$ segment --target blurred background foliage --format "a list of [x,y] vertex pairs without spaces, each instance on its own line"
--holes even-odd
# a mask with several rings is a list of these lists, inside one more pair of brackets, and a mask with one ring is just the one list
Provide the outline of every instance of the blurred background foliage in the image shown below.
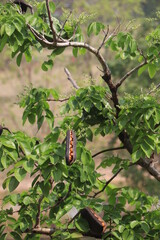
[[[0,70],[0,85],[1,89],[0,100],[1,122],[14,131],[19,130],[25,131],[32,136],[36,136],[42,139],[49,130],[45,125],[38,133],[35,125],[32,127],[27,123],[24,128],[21,124],[22,109],[21,111],[16,104],[18,100],[17,95],[23,94],[27,86],[33,85],[35,87],[56,88],[62,97],[70,96],[74,90],[68,81],[64,71],[64,67],[68,68],[79,85],[84,86],[97,83],[101,85],[104,85],[100,77],[100,73],[98,69],[96,60],[88,53],[77,58],[72,57],[70,50],[66,50],[64,54],[56,58],[53,69],[46,72],[41,71],[41,64],[47,56],[47,50],[41,55],[34,53],[32,63],[27,63],[23,60],[20,68],[17,67],[15,60],[10,60],[10,53],[7,48],[1,55]],[[81,0],[77,1],[73,0],[55,0],[57,9],[54,15],[64,22],[64,16],[72,10],[75,17],[82,13],[87,13],[83,15],[88,25],[90,21],[96,20],[108,25],[111,32],[120,23],[120,31],[131,31],[139,43],[139,48],[145,51],[143,44],[145,36],[153,30],[160,22],[157,12],[160,10],[160,1],[152,0],[93,0]],[[120,89],[120,94],[138,92],[147,92],[152,84],[157,84],[159,80],[158,74],[155,75],[154,79],[150,79],[147,72],[144,71],[142,75],[138,77],[137,73],[133,74]],[[127,181],[129,185],[138,187],[151,194],[157,194],[157,184],[156,180],[151,180],[150,175],[136,167],[127,171]],[[107,49],[103,54],[107,61],[112,72],[112,80],[117,81],[126,73],[135,66],[135,61],[127,59],[125,60],[115,58],[115,53],[111,50]],[[114,140],[114,135],[112,139],[95,139],[97,143],[94,152],[98,151],[99,148],[105,148],[107,143],[111,146],[115,146],[118,144]],[[85,41],[91,41],[90,44],[96,47],[104,39],[102,34],[101,38],[94,37],[89,40],[85,31],[86,27],[86,23],[84,23],[84,29]],[[51,103],[53,112],[58,114],[59,105]],[[35,6],[37,1],[32,1],[26,1]],[[57,114],[56,121],[60,121],[62,117]],[[124,156],[124,151],[117,153]]]

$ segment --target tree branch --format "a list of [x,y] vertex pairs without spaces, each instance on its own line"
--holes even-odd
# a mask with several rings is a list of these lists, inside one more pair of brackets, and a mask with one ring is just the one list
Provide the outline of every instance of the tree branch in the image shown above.
[[68,20],[72,13],[72,11],[69,12],[71,13],[69,13],[67,18],[66,19],[63,24],[60,32],[58,36],[60,38],[66,24]]
[[143,66],[147,64],[149,62],[145,61],[143,62],[139,65],[134,68],[125,74],[116,85],[117,90],[127,78],[133,73],[139,69]]
[[47,101],[50,102],[50,101],[61,102],[68,101],[69,99],[70,98],[61,99],[57,99],[59,100],[48,98]]
[[102,189],[93,195],[92,198],[95,198],[98,194],[102,193],[112,180],[125,168],[120,168],[111,178],[107,181],[106,182]]
[[122,149],[126,149],[125,148],[124,146],[115,148],[106,149],[101,151],[96,153],[97,154],[92,155],[92,159],[93,158],[100,154],[105,152],[118,150]]
[[146,94],[150,94],[155,91],[159,88],[160,88],[160,83],[158,84],[156,85],[158,86],[156,86],[151,90]]
[[67,79],[70,81],[74,88],[79,89],[79,87],[72,77],[68,69],[66,68],[64,68],[64,70],[67,76]]
[[106,41],[107,35],[108,37],[109,29],[109,24],[107,30],[108,31],[106,31],[102,42],[97,51],[98,52],[99,52],[105,43]]
[[56,44],[56,41],[57,43],[55,28],[54,30],[53,23],[51,13],[49,7],[49,0],[46,0],[46,4],[48,15],[50,26],[52,32],[53,38],[54,43]]
[[61,197],[59,201],[56,202],[58,203],[56,203],[52,206],[50,206],[44,209],[43,209],[42,213],[43,212],[51,208],[54,208],[58,206],[67,199],[71,191],[72,185],[73,184],[70,184],[68,190],[67,194],[62,198]]
[[[125,169],[123,167],[121,168],[107,181],[106,182],[102,189],[93,195],[92,198],[95,198],[98,194],[102,193],[105,189],[116,176],[123,170]],[[128,167],[130,167],[134,165],[135,165],[135,163],[131,163]]]
[[40,228],[40,216],[41,210],[40,212],[41,204],[42,201],[44,197],[43,195],[39,198],[38,205],[38,211],[36,217],[36,222],[34,228]]

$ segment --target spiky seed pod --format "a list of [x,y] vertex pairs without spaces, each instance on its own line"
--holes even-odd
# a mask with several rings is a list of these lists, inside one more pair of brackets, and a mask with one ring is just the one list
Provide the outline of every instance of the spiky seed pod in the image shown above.
[[101,237],[104,232],[105,232],[107,225],[105,221],[98,215],[96,214],[94,210],[88,207],[87,207],[81,210],[81,216],[85,219],[86,219],[89,225],[91,233],[98,237]]
[[66,163],[68,165],[72,165],[73,163],[76,159],[76,136],[74,131],[73,130],[69,130],[67,131],[66,140],[66,155],[65,153]]

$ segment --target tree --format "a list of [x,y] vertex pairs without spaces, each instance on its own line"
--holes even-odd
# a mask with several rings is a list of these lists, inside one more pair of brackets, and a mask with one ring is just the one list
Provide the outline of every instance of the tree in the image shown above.
[[[86,20],[81,15],[79,19],[70,21],[71,13],[62,24],[53,16],[55,9],[55,4],[47,0],[37,4],[34,15],[29,13],[22,15],[20,9],[12,3],[0,4],[0,52],[7,46],[11,49],[12,58],[16,57],[17,65],[20,66],[23,54],[28,62],[32,60],[32,48],[38,51],[47,48],[48,59],[42,64],[42,68],[45,72],[52,67],[57,55],[63,54],[66,48],[72,48],[74,57],[90,52],[99,62],[100,73],[105,84],[93,85],[80,88],[72,77],[69,71],[65,69],[68,78],[75,88],[75,94],[67,98],[60,98],[58,93],[55,89],[31,88],[22,96],[19,104],[24,110],[22,118],[24,125],[27,120],[32,124],[36,124],[39,130],[43,124],[48,124],[51,132],[41,141],[35,137],[31,138],[23,132],[12,132],[6,127],[1,127],[0,146],[0,153],[1,157],[0,166],[1,171],[7,170],[7,176],[3,183],[3,188],[9,190],[10,194],[4,197],[0,213],[0,239],[6,239],[8,235],[15,239],[40,239],[41,235],[48,235],[52,239],[79,239],[82,235],[97,236],[103,239],[159,239],[160,215],[157,198],[146,195],[138,190],[127,187],[117,187],[111,184],[114,178],[122,171],[126,171],[134,165],[140,166],[149,172],[151,176],[160,181],[160,174],[155,155],[160,153],[160,140],[159,136],[160,126],[159,84],[146,92],[134,95],[126,94],[120,97],[118,91],[130,76],[138,71],[139,76],[147,69],[151,79],[159,69],[160,30],[159,26],[144,39],[145,51],[139,48],[138,42],[129,31],[120,31],[119,25],[112,31],[101,22],[91,22],[87,29],[88,37],[103,35],[103,38],[97,49],[84,41],[80,24]],[[133,59],[137,64],[115,83],[113,80],[109,65],[103,55],[104,50],[112,49],[120,60]],[[104,136],[114,134],[121,143],[119,147],[105,149],[93,154],[87,149],[87,140],[94,142],[94,136]],[[65,161],[66,132],[70,129],[75,131],[77,138],[77,159],[73,164],[68,166]],[[51,110],[48,102],[66,102],[61,111],[64,120],[58,125],[54,126],[54,115]],[[129,157],[125,159],[114,155],[103,159],[96,170],[94,158],[105,152],[117,151],[121,149],[128,152]],[[25,179],[27,173],[33,178],[32,184],[29,190],[18,194],[14,192],[21,181]],[[113,166],[113,176],[106,181],[100,178],[101,174],[96,171],[100,167],[105,168]],[[74,207],[79,211],[71,220],[62,218]],[[104,221],[94,213],[104,210]],[[100,232],[96,232],[96,225],[100,226]],[[18,210],[13,210],[14,206],[18,206]],[[4,206],[10,204],[10,209]]]

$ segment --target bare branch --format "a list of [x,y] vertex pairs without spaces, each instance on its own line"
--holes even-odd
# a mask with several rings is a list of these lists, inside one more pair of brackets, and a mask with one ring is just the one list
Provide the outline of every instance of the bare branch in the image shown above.
[[[106,182],[102,189],[93,195],[92,198],[95,198],[98,194],[102,193],[105,189],[110,183],[110,181],[111,183],[113,179],[123,170],[125,169],[123,167],[121,168],[107,181]],[[130,167],[134,165],[135,165],[135,163],[131,163],[128,167]]]
[[122,168],[120,168],[108,181],[107,180],[103,188],[92,196],[94,199],[98,194],[102,193],[112,180],[124,169]]
[[50,26],[52,32],[54,44],[55,43],[57,42],[55,28],[54,30],[53,23],[53,22],[51,14],[49,7],[49,0],[46,0],[46,4],[48,15]]
[[68,16],[64,22],[62,26],[61,30],[58,36],[58,38],[60,38],[66,24],[68,20],[72,13],[72,12],[71,10]]
[[121,147],[114,148],[106,149],[101,151],[96,153],[97,154],[92,155],[92,159],[93,158],[100,154],[105,152],[118,150],[125,149],[125,147],[123,146]]
[[57,99],[59,100],[48,98],[47,101],[50,102],[50,101],[61,102],[68,101],[69,99],[70,98],[61,99]]
[[107,35],[108,37],[109,30],[109,26],[108,24],[107,31],[105,33],[103,40],[97,51],[98,52],[99,52],[105,43],[106,41]]
[[34,228],[40,228],[40,216],[41,210],[40,212],[41,204],[42,201],[44,197],[43,195],[39,198],[38,205],[38,209],[36,217],[36,222]]
[[116,88],[119,88],[126,79],[133,73],[139,69],[143,66],[147,64],[147,61],[145,61],[143,62],[128,72],[124,75],[116,85]]
[[74,88],[79,89],[79,87],[72,77],[68,69],[66,68],[64,68],[64,70],[67,76],[67,79],[70,81]]
[[[50,235],[54,233],[55,232],[55,228],[34,228],[30,230],[30,232],[39,234]],[[27,230],[26,232],[28,232]]]

